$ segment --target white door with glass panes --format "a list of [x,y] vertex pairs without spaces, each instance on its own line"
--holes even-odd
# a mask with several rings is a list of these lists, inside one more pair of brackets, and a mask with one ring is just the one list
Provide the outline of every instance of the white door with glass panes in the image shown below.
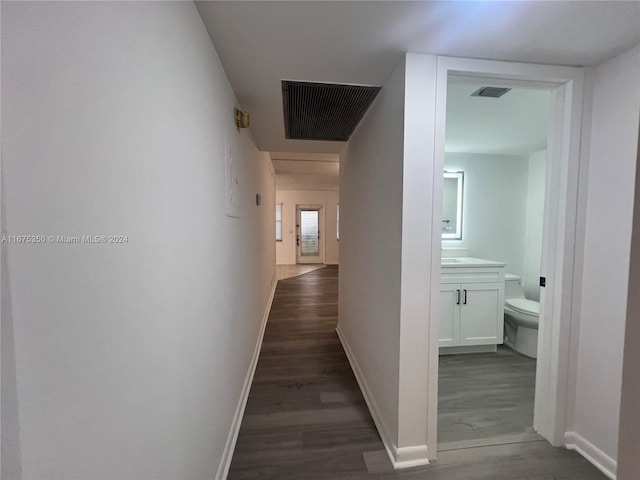
[[310,264],[323,263],[324,259],[323,236],[323,210],[322,206],[316,205],[298,205],[296,209],[296,237],[297,263],[302,264]]

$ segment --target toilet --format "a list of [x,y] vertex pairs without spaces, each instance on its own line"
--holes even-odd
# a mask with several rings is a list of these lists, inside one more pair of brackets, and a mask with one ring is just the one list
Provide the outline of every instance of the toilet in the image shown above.
[[538,323],[540,306],[539,302],[526,299],[524,293],[520,276],[507,273],[505,277],[504,333],[505,333],[504,343],[514,350],[530,358],[537,358]]

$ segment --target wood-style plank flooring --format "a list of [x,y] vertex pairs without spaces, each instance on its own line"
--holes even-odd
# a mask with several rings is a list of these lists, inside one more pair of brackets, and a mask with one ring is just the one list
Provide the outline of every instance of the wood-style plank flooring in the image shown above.
[[295,278],[279,281],[266,330],[263,344],[228,478],[232,480],[248,479],[301,480],[346,480],[375,479],[430,480],[604,480],[604,476],[575,452],[554,448],[544,441],[536,441],[447,450],[439,453],[438,461],[424,467],[393,471],[335,331],[337,320],[337,267],[330,266]]
[[314,271],[321,268],[325,268],[325,264],[282,264],[276,266],[276,271],[277,279],[281,280],[294,277]]
[[464,447],[490,445],[538,440],[543,440],[532,428],[535,390],[536,361],[519,354],[507,347],[499,346],[497,353],[487,353],[456,355],[444,355],[440,356],[439,376],[438,451],[449,450]]

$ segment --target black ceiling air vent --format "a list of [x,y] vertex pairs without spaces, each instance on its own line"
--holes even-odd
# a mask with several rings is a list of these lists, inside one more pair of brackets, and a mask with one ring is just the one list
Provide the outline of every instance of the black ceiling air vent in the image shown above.
[[287,81],[283,80],[282,85],[285,131],[286,139],[337,141],[347,141],[382,87]]
[[494,98],[499,98],[510,90],[510,88],[492,87],[486,86],[487,87],[482,87],[470,95],[473,96]]

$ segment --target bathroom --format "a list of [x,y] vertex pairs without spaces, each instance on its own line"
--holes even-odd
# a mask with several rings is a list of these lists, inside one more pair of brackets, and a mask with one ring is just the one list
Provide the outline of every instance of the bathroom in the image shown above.
[[[532,428],[537,344],[537,309],[539,305],[544,216],[546,156],[550,92],[538,89],[489,89],[489,99],[476,94],[487,86],[450,78],[448,86],[442,236],[443,266],[440,375],[439,451],[464,442],[477,446],[487,442],[507,443],[539,439]],[[485,298],[481,299],[471,284],[446,285],[447,274],[466,279],[476,271],[462,259],[469,257],[485,261],[474,265],[486,269],[482,275],[495,275],[484,284]],[[494,320],[495,333],[489,335],[476,332],[476,338],[463,335],[463,321],[465,314],[468,322]],[[447,309],[454,311],[458,304],[463,308],[458,329],[459,342],[449,342],[447,334]],[[490,311],[481,312],[473,301],[475,295]]]

